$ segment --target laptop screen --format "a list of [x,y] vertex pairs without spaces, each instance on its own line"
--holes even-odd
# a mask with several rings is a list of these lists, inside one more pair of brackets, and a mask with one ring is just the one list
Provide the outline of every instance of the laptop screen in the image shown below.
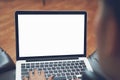
[[76,11],[50,11],[52,12],[47,11],[41,12],[43,11],[35,12],[26,11],[20,12],[19,11],[17,12],[16,13],[17,18],[16,16],[17,21],[16,24],[17,42],[17,54],[19,54],[19,57],[38,57],[43,56],[41,57],[50,56],[56,56],[73,55],[84,55],[85,53],[85,37],[85,16],[86,16],[84,12]]

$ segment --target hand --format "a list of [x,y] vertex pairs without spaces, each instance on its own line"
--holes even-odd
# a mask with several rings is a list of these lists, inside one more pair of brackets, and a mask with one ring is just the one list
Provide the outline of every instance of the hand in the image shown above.
[[[38,72],[36,68],[34,71],[34,73],[33,75],[31,70],[29,73],[29,78],[24,77],[23,80],[46,80],[44,71],[41,71],[40,74]],[[47,79],[49,80],[53,80],[53,76],[51,76]]]

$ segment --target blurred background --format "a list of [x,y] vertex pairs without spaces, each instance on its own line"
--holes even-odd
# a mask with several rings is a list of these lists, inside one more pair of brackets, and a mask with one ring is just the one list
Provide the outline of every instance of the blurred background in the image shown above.
[[16,49],[15,40],[16,42],[15,37],[15,15],[14,17],[15,11],[20,10],[38,10],[36,11],[43,10],[83,10],[87,12],[88,13],[87,26],[87,56],[91,55],[95,50],[96,48],[96,43],[95,32],[94,28],[95,28],[93,24],[94,24],[94,19],[97,11],[98,5],[98,0],[0,0],[0,47],[4,49],[7,52],[14,62],[16,62]]

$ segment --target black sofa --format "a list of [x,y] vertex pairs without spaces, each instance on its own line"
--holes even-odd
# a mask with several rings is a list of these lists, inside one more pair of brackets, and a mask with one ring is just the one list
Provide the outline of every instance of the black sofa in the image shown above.
[[11,58],[10,59],[9,55],[7,55],[7,54],[1,47],[0,49],[0,80],[15,80],[15,65]]

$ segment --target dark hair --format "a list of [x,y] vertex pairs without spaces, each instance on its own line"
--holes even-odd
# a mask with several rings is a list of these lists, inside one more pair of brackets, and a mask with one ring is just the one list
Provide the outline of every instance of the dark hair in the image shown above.
[[114,17],[115,17],[117,22],[120,28],[120,0],[102,0],[104,4],[107,8],[111,8],[113,12]]

